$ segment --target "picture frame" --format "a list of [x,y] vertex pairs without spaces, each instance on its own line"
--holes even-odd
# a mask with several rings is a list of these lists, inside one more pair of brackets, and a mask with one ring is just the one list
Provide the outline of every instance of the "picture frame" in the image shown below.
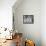
[[23,15],[23,24],[34,24],[34,15]]

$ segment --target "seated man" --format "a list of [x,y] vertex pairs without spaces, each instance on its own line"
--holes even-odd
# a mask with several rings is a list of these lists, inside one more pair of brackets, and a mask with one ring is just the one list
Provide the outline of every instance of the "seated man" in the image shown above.
[[16,46],[22,46],[22,33],[16,33],[15,35],[16,37],[15,38]]

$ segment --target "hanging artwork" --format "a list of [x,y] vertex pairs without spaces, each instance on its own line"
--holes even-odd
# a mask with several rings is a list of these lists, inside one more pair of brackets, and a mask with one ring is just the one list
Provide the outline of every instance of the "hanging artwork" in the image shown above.
[[23,24],[33,24],[34,22],[34,16],[32,15],[23,15]]

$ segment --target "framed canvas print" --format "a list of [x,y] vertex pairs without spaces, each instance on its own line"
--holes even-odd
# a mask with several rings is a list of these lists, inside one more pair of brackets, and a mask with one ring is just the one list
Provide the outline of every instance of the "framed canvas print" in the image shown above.
[[34,22],[34,16],[32,15],[23,15],[23,24],[33,24]]

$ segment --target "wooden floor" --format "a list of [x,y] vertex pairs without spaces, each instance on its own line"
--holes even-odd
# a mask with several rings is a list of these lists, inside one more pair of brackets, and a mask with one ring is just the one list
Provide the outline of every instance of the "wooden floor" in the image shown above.
[[6,42],[2,43],[0,46],[16,46],[15,43],[15,39],[11,40],[6,40]]

